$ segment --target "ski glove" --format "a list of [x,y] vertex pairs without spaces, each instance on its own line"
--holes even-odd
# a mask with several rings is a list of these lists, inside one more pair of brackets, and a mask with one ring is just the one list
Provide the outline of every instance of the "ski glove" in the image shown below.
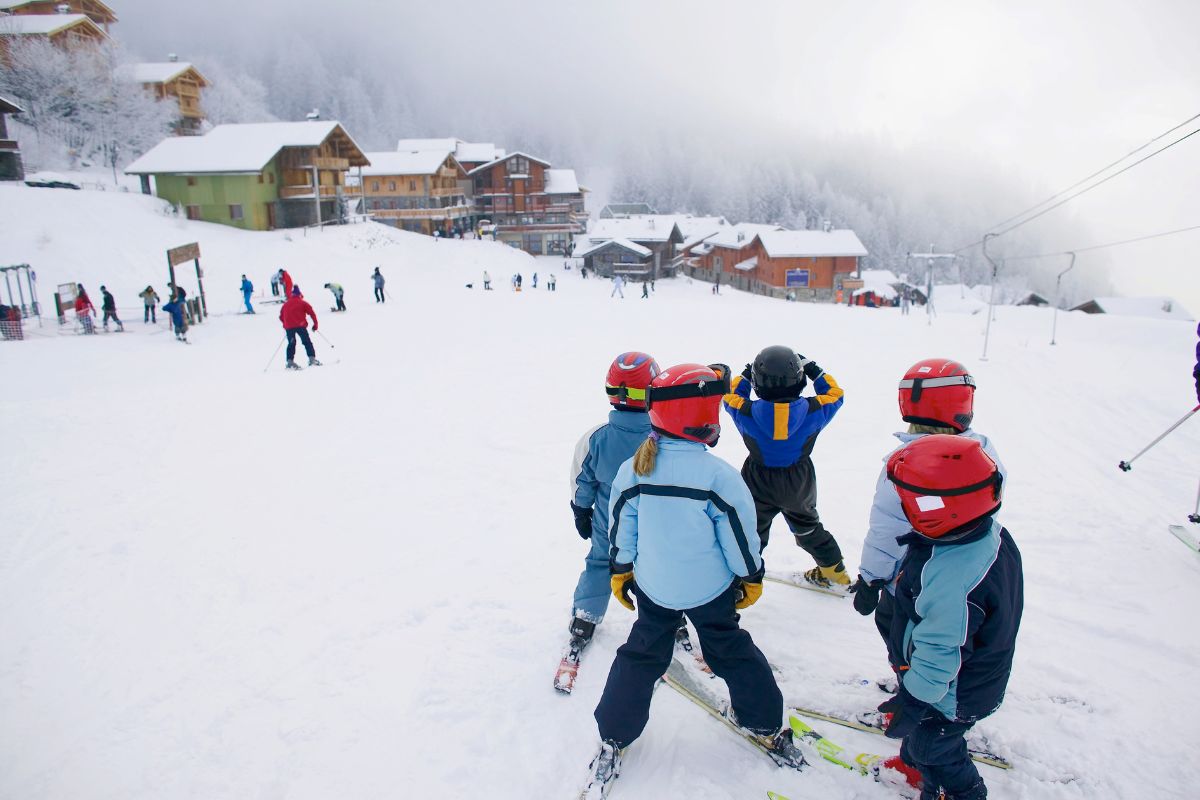
[[741,373],[741,377],[748,382],[752,384],[753,382],[753,368],[751,363],[747,363]]
[[612,563],[610,568],[612,572],[610,582],[612,593],[621,605],[631,611],[636,611],[633,601],[629,594],[635,584],[632,564],[624,564]]
[[885,583],[883,580],[876,580],[868,583],[860,574],[849,590],[853,595],[853,607],[860,615],[867,616],[873,613],[878,605],[880,598],[880,593]]
[[735,609],[742,610],[756,603],[761,596],[763,588],[762,582],[765,572],[765,565],[755,573],[745,578],[737,578]]
[[571,501],[571,506],[574,516],[574,521],[575,527],[580,537],[584,540],[590,540],[592,533],[592,508],[578,506]]
[[905,688],[901,679],[896,694],[878,706],[879,711],[892,715],[885,731],[886,737],[894,739],[902,739],[917,729],[927,711],[931,711],[929,706],[913,697]]
[[818,379],[824,372],[815,361],[800,356],[802,363],[802,369],[804,374],[809,380],[814,381]]

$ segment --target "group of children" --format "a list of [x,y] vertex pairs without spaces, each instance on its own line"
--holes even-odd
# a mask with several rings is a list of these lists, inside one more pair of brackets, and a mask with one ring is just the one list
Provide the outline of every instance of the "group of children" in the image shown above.
[[[1008,680],[1023,603],[1021,558],[1010,533],[997,522],[1005,473],[991,441],[972,430],[974,380],[960,364],[941,358],[918,362],[899,384],[899,412],[909,427],[887,458],[877,485],[857,579],[851,583],[838,542],[819,520],[812,452],[817,437],[842,406],[844,393],[832,375],[788,347],[765,348],[737,377],[723,364],[682,364],[662,371],[649,354],[624,353],[610,365],[605,386],[612,408],[607,422],[586,433],[575,449],[571,504],[576,530],[591,546],[575,591],[570,631],[574,641],[588,642],[605,615],[610,594],[638,616],[627,640],[617,651],[595,714],[602,743],[592,771],[615,776],[622,752],[647,725],[652,689],[670,664],[677,631],[691,619],[708,666],[729,685],[731,720],[772,750],[795,750],[781,695],[768,661],[739,623],[739,612],[760,599],[765,570],[762,556],[774,517],[782,514],[795,540],[817,563],[803,578],[823,588],[844,587],[861,615],[873,615],[897,678],[895,693],[878,709],[887,715],[887,736],[903,740],[899,758],[889,760],[928,800],[981,800],[988,792],[966,749],[965,733],[999,707]],[[750,452],[740,472],[707,451],[718,443],[723,405]]]

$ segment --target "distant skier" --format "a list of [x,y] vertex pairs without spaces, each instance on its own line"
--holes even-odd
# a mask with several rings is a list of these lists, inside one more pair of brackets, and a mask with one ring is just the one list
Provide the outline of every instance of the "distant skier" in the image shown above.
[[85,334],[95,334],[94,324],[92,316],[96,310],[81,283],[77,287],[78,292],[75,301],[74,306],[76,314]]
[[[1195,381],[1197,398],[1198,402],[1200,402],[1200,341],[1198,341],[1196,349],[1196,364],[1193,371],[1193,377]],[[1197,331],[1198,340],[1200,338],[1200,324],[1198,324]]]
[[644,280],[642,282],[642,290],[641,299],[645,299],[649,298],[649,285],[648,281]]
[[[827,589],[834,585],[848,588],[850,584],[839,545],[821,523],[817,510],[817,489],[815,469],[811,456],[817,437],[842,406],[844,393],[835,380],[813,361],[784,346],[767,347],[733,380],[731,392],[723,402],[750,452],[740,471],[754,498],[758,534],[765,550],[775,515],[782,514],[797,544],[813,557],[817,566],[803,573],[804,580]],[[813,381],[816,397],[801,396],[809,380]],[[751,386],[760,399],[750,399]]]
[[908,287],[902,287],[900,294],[901,315],[910,315],[911,297]]
[[483,271],[483,290],[492,290],[491,283],[491,278],[489,272],[486,270]]
[[624,278],[619,274],[614,274],[612,280],[613,288],[610,297],[618,296],[623,299],[624,297],[623,292]]
[[294,284],[292,277],[285,269],[281,268],[278,273],[280,283],[282,287],[285,301],[291,297]]
[[533,289],[537,289],[538,280],[538,276],[535,271],[532,275],[531,285]]
[[144,323],[156,323],[156,307],[160,299],[153,287],[149,285],[138,296],[142,298],[144,302]]
[[102,295],[103,327],[107,331],[110,318],[116,323],[118,331],[124,332],[123,324],[117,314],[117,310],[114,297],[106,288],[103,284],[99,287]]
[[581,266],[580,269],[581,279],[587,279],[588,275],[588,271],[586,266]]
[[182,300],[177,299],[173,299],[163,305],[162,310],[170,316],[175,337],[178,340],[186,343],[187,324],[184,312],[184,305]]
[[271,291],[273,297],[278,297],[280,294],[280,286],[279,273],[277,272],[271,274],[270,283]]
[[547,289],[552,292],[556,292],[556,279],[554,274],[552,272],[549,277],[547,284]]
[[715,277],[714,283],[712,288],[712,292],[715,296],[720,294],[720,274],[718,273]]
[[609,505],[611,484],[621,465],[631,457],[651,432],[650,419],[646,412],[646,392],[651,380],[661,372],[657,363],[649,354],[634,351],[620,354],[608,368],[604,389],[611,407],[607,422],[591,428],[577,443],[572,464],[571,506],[576,530],[582,539],[590,542],[590,549],[575,589],[570,634],[579,640],[580,649],[590,641],[596,626],[604,619],[610,598],[609,573],[610,544],[609,539]]
[[739,613],[760,599],[764,572],[758,539],[753,527],[754,502],[744,483],[730,464],[706,451],[719,439],[720,394],[728,388],[728,367],[684,364],[665,369],[651,382],[649,412],[653,433],[618,470],[610,495],[612,592],[621,604],[638,615],[627,641],[618,649],[595,714],[602,744],[593,764],[593,780],[611,778],[620,770],[621,751],[639,737],[647,724],[654,687],[671,663],[676,631],[687,616],[696,628],[706,662],[728,685],[732,702],[731,717],[763,746],[799,767],[804,761],[783,718],[783,699],[770,665],[749,634],[739,627]]
[[344,302],[344,290],[341,284],[331,282],[324,284],[324,287],[330,290],[335,300],[335,306],[334,311],[341,312],[347,311]]
[[308,359],[308,366],[320,366],[321,362],[316,359],[315,350],[307,329],[307,319],[311,316],[314,333],[318,330],[317,316],[309,303],[304,300],[298,286],[293,286],[291,296],[282,306],[279,317],[287,335],[286,364],[287,369],[301,369],[294,361],[296,349],[296,340],[298,336],[304,346]]
[[993,518],[1002,501],[1003,477],[978,441],[964,436],[933,434],[911,442],[891,455],[885,467],[912,530],[900,539],[907,548],[895,586],[896,615],[891,630],[892,650],[904,659],[897,694],[878,707],[891,717],[885,735],[902,741],[900,759],[922,773],[922,797],[944,797],[948,800],[984,800],[987,789],[967,750],[964,737],[977,721],[991,715],[1001,705],[1010,675],[1023,608],[1023,573],[1020,553],[1008,530]]
[[522,274],[518,272],[516,275],[516,289],[518,292],[522,290],[523,278]]
[[385,280],[380,271],[380,267],[376,266],[371,277],[374,284],[374,295],[377,303],[386,303],[385,284]]
[[253,292],[253,285],[244,273],[241,277],[241,293],[242,291],[246,312],[244,313],[252,314],[256,313],[251,304],[250,299]]
[[869,519],[869,528],[862,547],[858,577],[851,589],[855,609],[864,616],[874,613],[876,627],[887,645],[890,666],[898,673],[904,658],[891,650],[890,633],[895,610],[895,581],[907,548],[896,541],[912,530],[895,487],[888,479],[886,463],[895,452],[910,443],[932,434],[957,435],[979,442],[1004,479],[1008,475],[990,439],[972,429],[975,384],[973,378],[961,364],[953,360],[936,358],[919,361],[908,369],[899,384],[899,408],[902,419],[909,424],[907,432],[893,434],[902,443],[884,458],[885,465],[878,478]]

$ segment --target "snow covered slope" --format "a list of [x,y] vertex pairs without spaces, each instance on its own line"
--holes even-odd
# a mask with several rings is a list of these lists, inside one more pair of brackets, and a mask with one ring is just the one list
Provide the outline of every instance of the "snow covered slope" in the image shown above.
[[[1122,475],[1115,467],[1194,404],[1190,375],[1194,327],[1166,321],[1060,313],[1057,347],[1048,347],[1050,310],[998,307],[987,362],[979,361],[985,315],[900,316],[897,311],[781,303],[685,280],[661,281],[652,299],[609,299],[610,286],[490,243],[440,241],[358,225],[317,234],[253,234],[162,217],[155,201],[138,196],[0,188],[0,262],[31,261],[47,287],[62,278],[109,284],[125,306],[145,283],[164,284],[165,247],[200,240],[213,318],[193,330],[191,348],[135,320],[126,335],[50,336],[0,345],[4,453],[0,465],[0,798],[170,798],[571,797],[595,748],[594,709],[611,659],[633,618],[614,603],[569,698],[550,690],[584,547],[572,528],[565,477],[575,439],[607,412],[602,377],[613,355],[645,348],[665,365],[686,360],[744,363],[766,344],[787,343],[816,359],[846,387],[847,404],[816,447],[823,519],[855,563],[875,479],[898,426],[895,383],[909,363],[931,354],[961,358],[978,379],[977,428],[993,437],[1011,473],[1003,514],[1026,559],[1026,611],[1007,702],[979,728],[1016,763],[1011,773],[985,772],[995,798],[1192,797],[1200,777],[1195,751],[1200,663],[1200,561],[1165,531],[1193,507],[1200,422],[1193,420]],[[824,762],[799,775],[779,771],[677,695],[658,691],[646,735],[629,750],[614,798],[763,798],[768,789],[799,798],[890,798],[890,791]],[[874,627],[845,601],[774,585],[742,616],[793,702],[868,707],[883,696],[860,683],[888,670]],[[346,285],[348,314],[323,314],[318,353],[330,366],[294,374],[262,369],[282,335],[271,306],[241,317],[235,279],[246,271],[259,286],[278,265],[287,265],[324,313],[321,284],[334,278]],[[779,522],[766,557],[772,568],[809,566]],[[506,290],[508,275],[558,272],[558,292]],[[892,742],[824,725],[821,730],[844,745],[894,753]],[[380,264],[393,299],[375,305],[366,274]],[[739,465],[746,448],[727,434],[715,452]],[[484,294],[477,279],[487,267],[500,289]]]

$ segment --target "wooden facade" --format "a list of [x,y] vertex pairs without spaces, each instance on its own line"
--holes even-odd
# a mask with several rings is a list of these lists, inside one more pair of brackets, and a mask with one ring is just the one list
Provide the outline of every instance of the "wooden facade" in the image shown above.
[[108,40],[108,35],[85,15],[40,15],[0,17],[0,65],[11,66],[10,54],[11,42],[25,39],[42,38],[65,50],[77,50],[101,45]]
[[195,68],[190,65],[168,81],[142,84],[160,100],[171,98],[178,104],[179,112],[178,132],[185,134],[198,133],[205,115],[201,107],[201,91],[210,84]]
[[[813,301],[832,301],[844,287],[843,281],[859,271],[858,255],[819,255],[796,255],[785,248],[770,249],[761,237],[786,237],[820,232],[778,231],[749,235],[728,241],[726,236],[720,243],[701,243],[702,254],[693,253],[688,263],[691,275],[708,280],[716,280],[739,289],[777,297]],[[854,237],[855,252],[866,253]],[[844,241],[830,242],[836,247],[844,247]],[[838,235],[843,237],[851,232],[839,230]],[[832,252],[843,252],[835,248]]]
[[475,208],[470,197],[466,170],[449,153],[435,166],[424,168],[410,166],[390,167],[388,157],[395,154],[367,154],[374,166],[362,174],[360,190],[365,203],[365,212],[378,221],[409,231],[431,235],[436,231],[445,236],[473,229],[475,222]]
[[496,238],[533,255],[560,255],[566,253],[575,234],[584,232],[586,215],[582,190],[564,194],[547,192],[547,173],[550,163],[521,152],[516,152],[470,171],[471,185],[479,218],[491,220],[497,227]]
[[24,112],[18,105],[0,96],[0,181],[7,180],[22,180],[24,176],[22,161],[17,141],[9,136],[7,129],[7,116]]
[[114,11],[99,0],[26,0],[22,2],[9,1],[0,1],[0,10],[17,16],[24,15],[49,15],[58,13],[59,7],[66,6],[70,14],[83,14],[107,33],[110,25],[118,21]]

